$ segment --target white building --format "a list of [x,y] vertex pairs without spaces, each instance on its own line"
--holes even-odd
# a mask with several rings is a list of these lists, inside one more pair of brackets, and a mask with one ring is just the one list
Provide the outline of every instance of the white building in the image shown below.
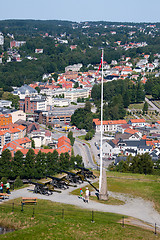
[[47,105],[49,105],[53,107],[55,106],[58,107],[65,107],[70,105],[70,100],[69,99],[61,98],[54,98],[50,96],[48,96],[46,100],[47,101]]
[[25,113],[21,110],[16,110],[18,111],[14,111],[10,113],[12,116],[12,122],[14,123],[18,120],[20,120],[18,119],[26,121],[26,113]]
[[[121,124],[125,124],[127,123],[126,120],[109,120],[107,121],[103,121],[103,132],[116,132],[118,128],[118,126],[123,125]],[[93,123],[96,130],[96,132],[100,132],[101,128],[101,121],[98,119],[93,119]]]
[[130,119],[128,122],[129,125],[134,126],[144,127],[144,126],[148,124],[146,123],[145,119]]
[[71,71],[75,71],[76,72],[80,71],[80,67],[81,69],[83,65],[81,63],[77,63],[79,64],[70,65],[66,67],[65,68],[65,72]]
[[4,100],[0,100],[0,107],[10,107],[11,109],[12,101]]
[[51,134],[47,134],[45,130],[41,130],[39,131],[32,131],[29,135],[29,137],[33,139],[35,143],[35,148],[41,148],[42,145],[46,145],[51,142],[52,139]]
[[72,102],[77,101],[78,98],[88,98],[90,94],[90,89],[71,89],[73,90],[69,90],[64,93],[64,97],[71,100]]
[[14,88],[13,94],[16,95],[17,95],[21,98],[19,99],[25,99],[26,96],[34,97],[38,95],[38,92],[33,88],[28,85],[24,84],[26,85],[24,85],[19,88]]

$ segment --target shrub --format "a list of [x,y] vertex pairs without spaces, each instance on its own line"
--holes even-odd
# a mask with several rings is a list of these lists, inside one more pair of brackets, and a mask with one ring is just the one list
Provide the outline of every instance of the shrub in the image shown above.
[[19,176],[18,176],[15,181],[14,186],[17,188],[23,186],[23,183]]

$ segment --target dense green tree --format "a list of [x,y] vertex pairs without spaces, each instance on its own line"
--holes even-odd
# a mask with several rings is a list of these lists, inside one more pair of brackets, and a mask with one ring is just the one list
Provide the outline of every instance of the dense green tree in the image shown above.
[[29,149],[29,150],[26,155],[24,162],[23,173],[23,177],[28,179],[29,178],[34,178],[35,170],[35,156],[34,151],[33,149]]
[[11,161],[12,159],[11,152],[7,149],[3,151],[1,155],[0,162],[0,176],[3,177],[9,178],[12,174],[11,169]]
[[143,108],[143,114],[148,111],[148,103],[145,101]]
[[18,177],[19,175],[20,179],[23,175],[23,166],[24,158],[23,154],[20,150],[15,153],[14,158],[12,162],[12,166],[14,175],[14,178]]
[[85,111],[90,113],[91,111],[91,104],[88,100],[85,104],[84,111],[85,109]]
[[38,90],[37,91],[39,94],[41,90],[38,86],[34,88],[36,89],[34,90]]
[[41,178],[45,176],[46,176],[46,154],[45,154],[40,151],[39,151],[37,155],[35,157],[34,172],[34,178]]
[[81,166],[83,167],[84,165],[83,166],[82,156],[78,155],[74,156],[75,155],[71,156],[70,165],[72,170],[72,167],[74,170],[75,165],[82,167]]
[[54,153],[47,153],[47,167],[46,165],[47,169],[47,175],[53,175],[60,169],[59,162],[59,158],[58,153],[55,149],[53,152]]
[[69,131],[67,136],[70,140],[72,147],[74,144],[75,138],[73,136],[73,132],[71,131]]
[[87,132],[85,136],[85,140],[91,140],[93,136],[93,134],[90,130],[89,132]]
[[65,153],[61,153],[60,156],[59,160],[60,162],[60,169],[67,170],[70,168],[70,157],[68,153],[67,152]]
[[139,173],[150,174],[153,172],[153,163],[149,154],[147,153],[144,154],[135,156],[131,162],[131,164],[130,168],[131,172],[135,173]]

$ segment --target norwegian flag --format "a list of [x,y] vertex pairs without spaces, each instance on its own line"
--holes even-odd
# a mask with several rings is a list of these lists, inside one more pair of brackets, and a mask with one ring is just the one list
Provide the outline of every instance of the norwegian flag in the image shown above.
[[103,51],[101,55],[101,60],[97,73],[100,71],[102,65],[103,59]]

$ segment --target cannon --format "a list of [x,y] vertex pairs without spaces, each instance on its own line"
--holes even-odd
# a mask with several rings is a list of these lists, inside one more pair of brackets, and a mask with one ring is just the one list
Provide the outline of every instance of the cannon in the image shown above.
[[[80,183],[78,184],[83,183],[84,179],[84,177],[80,175],[79,175],[76,173],[70,172],[63,170],[60,171],[67,174],[65,178],[70,182],[73,183]],[[76,186],[75,184],[74,186]]]
[[51,195],[52,193],[51,189],[50,191],[49,189],[46,185],[42,183],[34,182],[31,181],[29,182],[35,186],[33,191],[34,193],[38,193],[46,195]]
[[80,173],[79,174],[84,176],[84,179],[89,178],[95,179],[96,177],[93,173],[93,172],[86,168],[82,167],[80,167],[76,165],[75,168],[77,168],[81,170],[76,174]]
[[51,182],[52,186],[57,187],[55,188],[63,189],[64,190],[69,188],[69,186],[70,182],[66,179],[64,178],[66,177],[59,178],[47,175],[47,177],[51,178],[53,180]]

